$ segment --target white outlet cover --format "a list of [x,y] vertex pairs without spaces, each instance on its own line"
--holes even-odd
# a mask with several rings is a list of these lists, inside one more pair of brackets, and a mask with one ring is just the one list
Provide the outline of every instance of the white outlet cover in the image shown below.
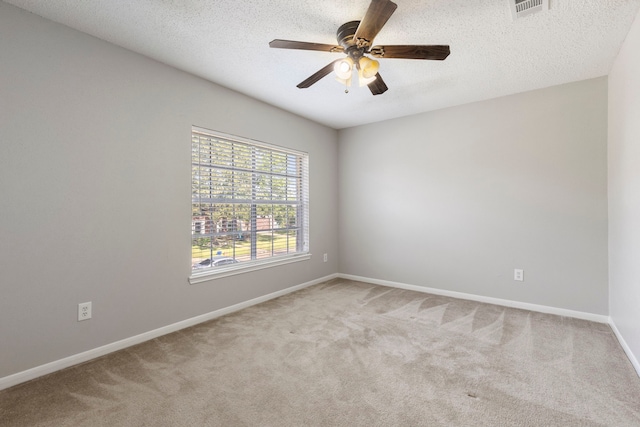
[[84,302],[86,303],[82,303],[78,304],[78,321],[82,321],[86,320],[91,319],[92,315],[92,303],[90,302]]
[[514,280],[519,281],[524,281],[524,271],[521,269],[515,269],[514,272]]

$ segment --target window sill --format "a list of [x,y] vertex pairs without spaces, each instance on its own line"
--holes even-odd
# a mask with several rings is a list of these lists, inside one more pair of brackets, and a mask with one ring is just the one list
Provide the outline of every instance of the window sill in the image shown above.
[[299,254],[276,258],[267,259],[267,260],[250,263],[249,265],[235,265],[228,267],[223,267],[205,271],[194,273],[188,278],[191,285],[222,278],[245,273],[287,264],[311,259],[311,253],[305,253],[303,254]]

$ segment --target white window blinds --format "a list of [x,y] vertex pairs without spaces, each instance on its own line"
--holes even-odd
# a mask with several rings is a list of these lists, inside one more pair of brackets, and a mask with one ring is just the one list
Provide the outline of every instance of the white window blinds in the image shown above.
[[192,128],[192,272],[205,274],[238,269],[257,264],[263,264],[308,253],[308,222],[309,208],[308,185],[308,154],[198,128]]

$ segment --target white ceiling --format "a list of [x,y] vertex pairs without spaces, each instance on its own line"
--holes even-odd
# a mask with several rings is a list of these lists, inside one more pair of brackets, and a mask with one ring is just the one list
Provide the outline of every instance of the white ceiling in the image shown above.
[[269,49],[268,42],[275,38],[332,44],[336,43],[335,32],[342,23],[362,18],[371,0],[55,0],[4,0],[9,3],[263,101],[337,129],[398,117],[608,74],[612,64],[640,6],[640,0],[550,0],[550,10],[513,21],[507,0],[394,0],[399,7],[376,38],[373,44],[450,44],[452,54],[444,61],[381,59],[380,72],[389,88],[386,93],[374,97],[367,88],[353,87],[349,93],[330,75],[308,89],[297,89],[297,84],[342,54],[335,53],[277,49]]

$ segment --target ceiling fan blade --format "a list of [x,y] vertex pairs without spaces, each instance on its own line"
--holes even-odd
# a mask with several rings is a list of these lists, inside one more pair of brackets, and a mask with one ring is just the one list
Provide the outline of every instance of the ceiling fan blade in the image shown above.
[[360,23],[354,35],[354,39],[359,47],[370,46],[373,42],[373,40],[397,8],[396,4],[389,0],[372,0],[370,5],[364,17]]
[[376,79],[372,82],[367,85],[373,95],[378,95],[382,94],[388,90],[388,88],[379,73],[376,74]]
[[337,45],[333,45],[316,43],[284,40],[277,39],[270,42],[269,45],[272,48],[294,49],[305,50],[321,51],[334,52],[342,52],[344,51],[343,47]]
[[437,60],[443,60],[449,56],[450,52],[450,47],[447,45],[393,45],[391,46],[375,46],[370,49],[370,55],[377,58],[395,58],[414,59]]
[[343,59],[339,59],[332,62],[327,65],[297,85],[299,89],[307,88],[314,84],[324,77],[331,73],[334,69],[334,64]]

